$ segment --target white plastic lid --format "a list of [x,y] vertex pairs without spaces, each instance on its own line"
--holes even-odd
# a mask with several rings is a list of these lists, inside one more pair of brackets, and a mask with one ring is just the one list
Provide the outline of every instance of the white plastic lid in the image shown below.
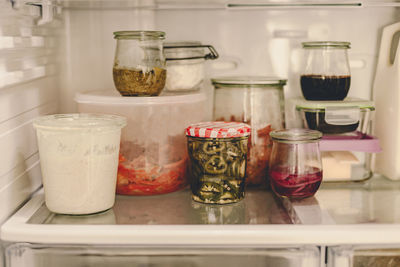
[[78,114],[58,114],[42,116],[37,118],[33,121],[33,126],[42,130],[61,131],[81,130],[88,129],[105,130],[112,129],[116,129],[125,127],[127,123],[125,117],[103,114],[91,114],[82,113]]
[[123,105],[149,105],[168,104],[172,105],[176,104],[180,104],[195,103],[205,101],[206,97],[204,93],[182,93],[162,92],[160,96],[147,97],[129,96],[121,96],[118,91],[114,90],[99,90],[97,91],[91,91],[83,93],[77,93],[74,99],[77,103],[98,104]]

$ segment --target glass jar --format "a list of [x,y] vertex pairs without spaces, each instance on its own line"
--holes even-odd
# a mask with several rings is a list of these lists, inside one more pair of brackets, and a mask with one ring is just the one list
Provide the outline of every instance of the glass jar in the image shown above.
[[322,179],[322,166],[319,145],[319,141],[322,137],[322,133],[318,131],[305,129],[290,129],[288,130],[274,131],[270,133],[271,138],[273,142],[270,164],[269,175],[272,189],[278,196],[296,199],[309,197],[314,195],[320,186]]
[[[168,75],[167,74],[165,90],[170,91],[194,91],[200,88],[205,76],[205,60],[218,58],[218,54],[212,45],[203,45],[199,42],[177,42],[173,43],[171,42],[164,45],[164,53],[166,58]],[[210,53],[206,54],[204,50],[205,48],[209,49]]]
[[156,96],[160,94],[165,85],[166,79],[166,73],[165,60],[163,52],[163,41],[166,33],[158,31],[120,31],[114,33],[114,37],[117,41],[113,70],[113,78],[116,89],[124,96]]
[[234,122],[205,122],[191,125],[186,129],[186,133],[188,142],[188,150],[191,163],[190,165],[192,198],[198,202],[220,204],[234,203],[243,199],[245,186],[248,137],[250,134],[250,128],[247,124]]
[[267,185],[268,164],[271,150],[271,144],[269,134],[270,130],[278,130],[284,128],[284,108],[283,87],[286,83],[286,80],[272,77],[250,76],[242,77],[227,77],[213,78],[212,82],[215,88],[214,95],[214,120],[219,121],[234,121],[247,123],[251,126],[250,147],[248,155],[246,184],[250,185]]
[[305,66],[300,78],[302,94],[306,100],[343,100],[347,95],[350,88],[351,78],[347,51],[350,47],[350,42],[306,42],[302,44],[306,54],[305,57]]

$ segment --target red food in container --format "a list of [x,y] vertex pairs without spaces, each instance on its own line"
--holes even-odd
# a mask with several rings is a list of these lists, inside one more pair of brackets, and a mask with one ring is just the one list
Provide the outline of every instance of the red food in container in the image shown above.
[[93,113],[105,113],[125,116],[128,120],[127,125],[122,132],[117,180],[117,194],[130,195],[154,195],[170,193],[183,189],[188,185],[188,158],[185,133],[186,126],[203,120],[206,113],[205,95],[200,93],[180,94],[163,93],[156,97],[123,97],[113,90],[89,92],[84,94],[78,94],[75,98],[80,112]]

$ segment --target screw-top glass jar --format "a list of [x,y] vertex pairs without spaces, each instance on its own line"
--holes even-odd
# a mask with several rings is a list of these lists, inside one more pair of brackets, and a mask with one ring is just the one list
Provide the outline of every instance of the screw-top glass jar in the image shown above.
[[160,31],[120,31],[114,33],[114,37],[117,41],[115,57],[113,69],[113,77],[116,88],[122,96],[156,96],[160,94],[165,85],[166,79],[166,73],[165,58],[163,52],[163,41],[165,37],[165,33]]
[[246,167],[248,144],[248,138],[250,134],[250,128],[247,124],[235,122],[201,122],[189,126],[186,130],[189,156],[191,161],[190,168],[191,176],[191,187],[193,200],[204,203],[225,204],[238,202],[244,198],[246,171]]
[[306,52],[305,59],[305,66],[300,78],[301,87],[303,95],[306,100],[343,100],[347,95],[350,88],[351,77],[347,51],[350,47],[350,42],[304,42],[302,45]]
[[271,155],[269,172],[271,187],[276,194],[283,197],[294,198],[303,198],[313,196],[320,186],[322,179],[322,165],[319,147],[319,141],[322,137],[322,133],[318,131],[305,129],[290,129],[288,130],[274,131],[270,133],[273,143]]

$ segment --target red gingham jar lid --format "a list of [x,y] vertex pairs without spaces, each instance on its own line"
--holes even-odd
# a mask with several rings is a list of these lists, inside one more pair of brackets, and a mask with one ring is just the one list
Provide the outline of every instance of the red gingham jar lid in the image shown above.
[[228,138],[249,136],[251,130],[250,126],[244,123],[236,122],[232,122],[217,121],[213,122],[203,122],[190,125],[186,130],[186,135],[191,137],[212,138]]

